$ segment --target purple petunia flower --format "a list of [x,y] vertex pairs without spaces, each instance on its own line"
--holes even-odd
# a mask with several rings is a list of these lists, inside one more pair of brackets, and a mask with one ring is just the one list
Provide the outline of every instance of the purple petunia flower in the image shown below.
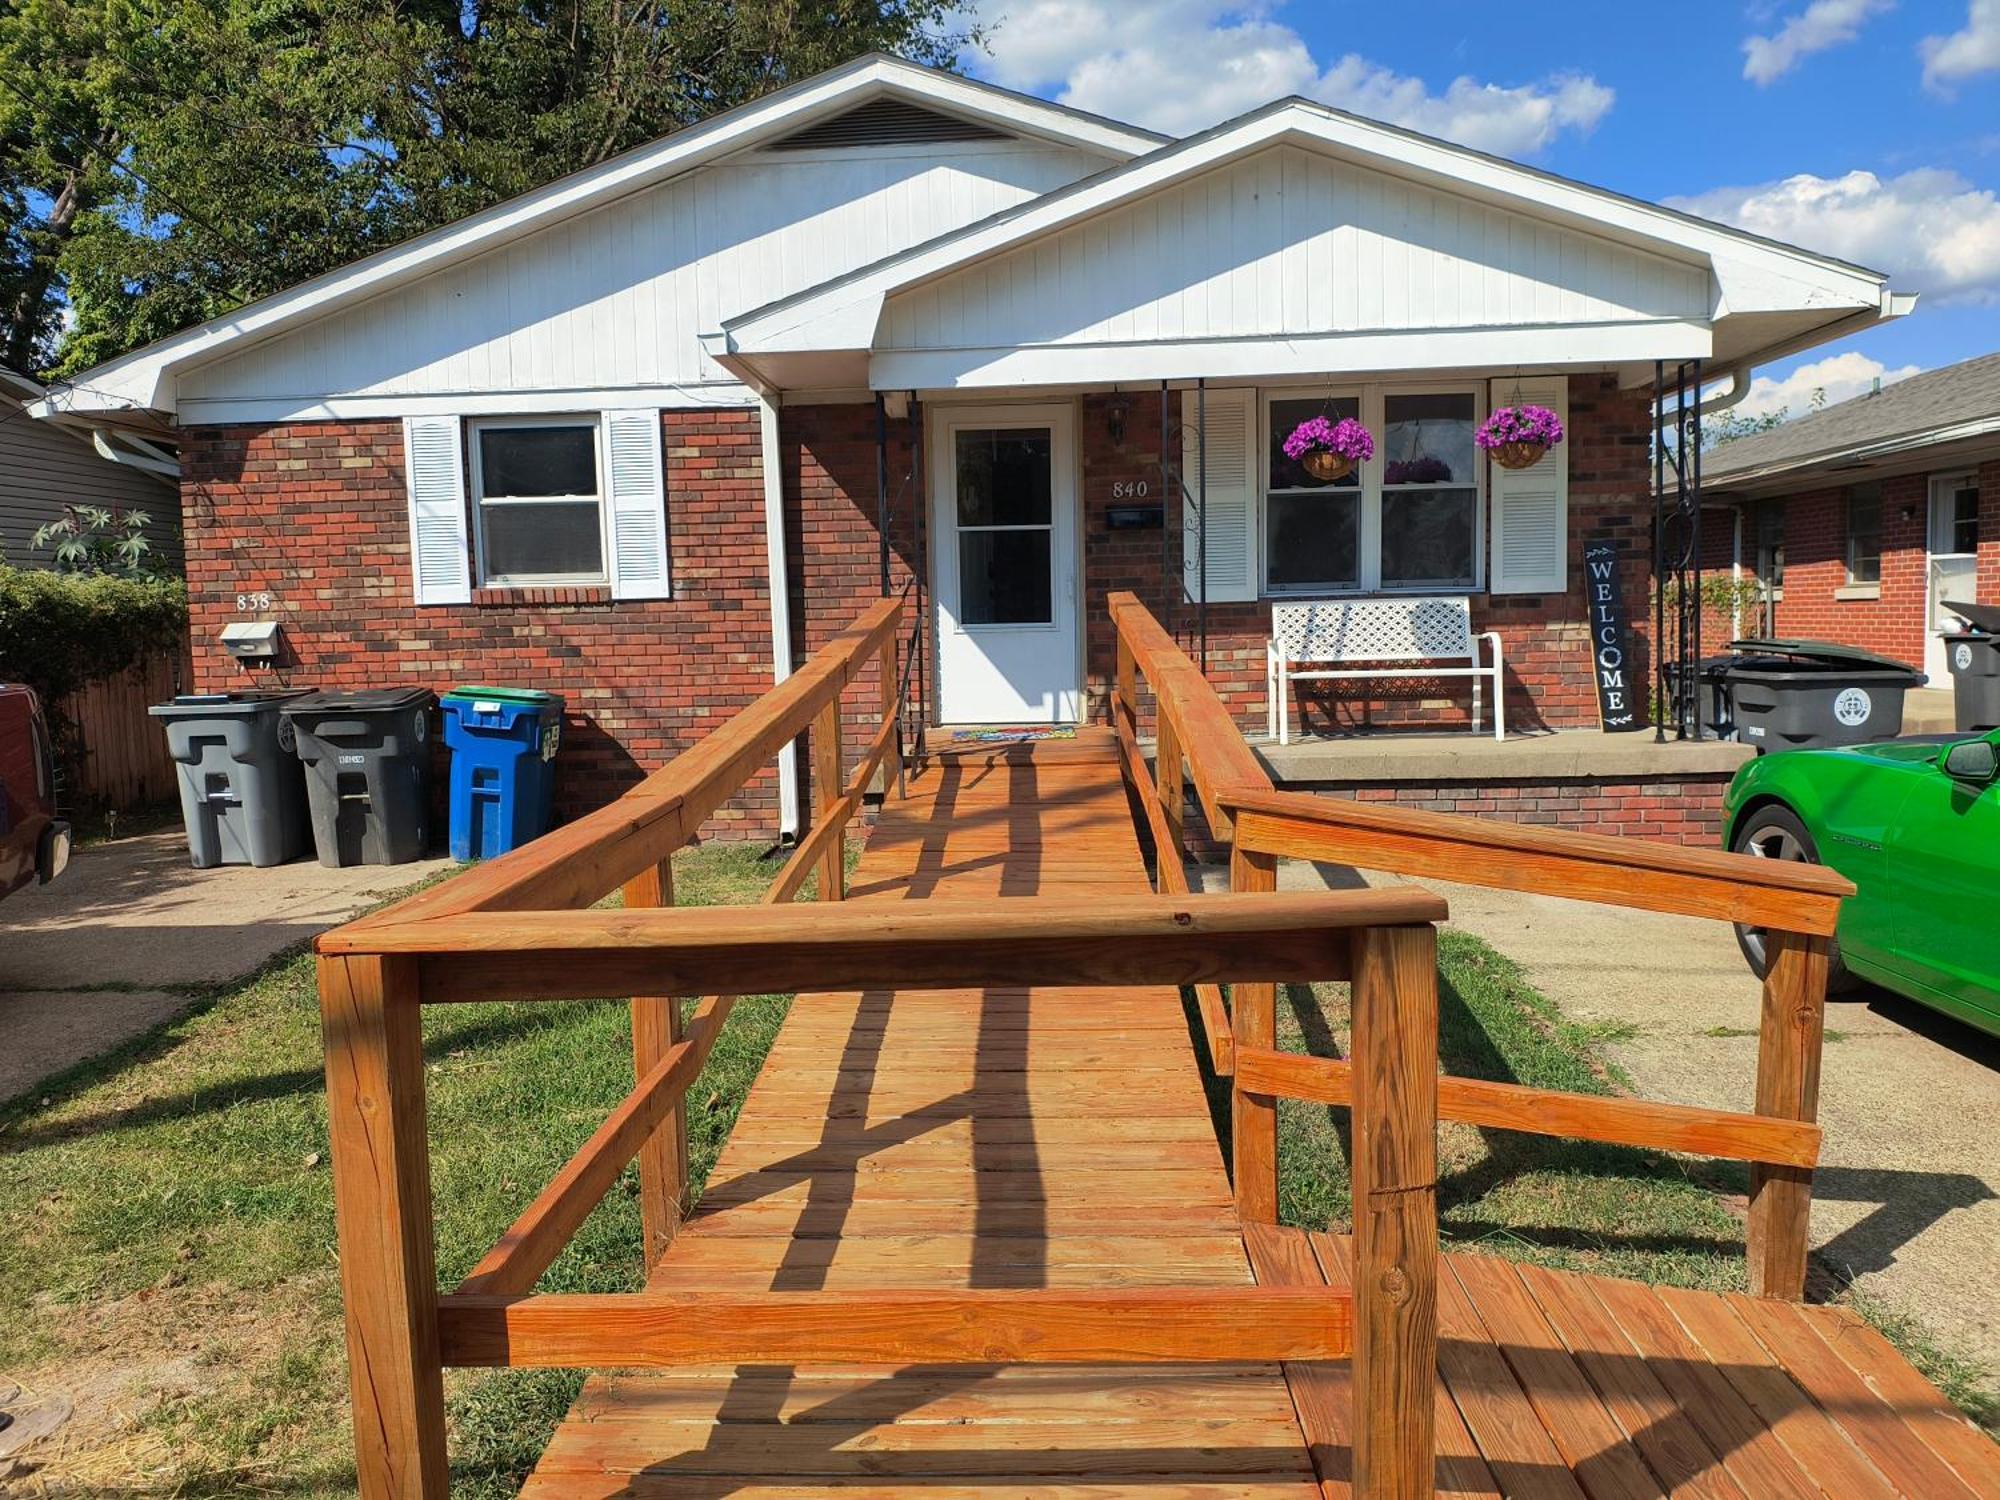
[[1360,422],[1346,417],[1335,423],[1324,416],[1316,416],[1297,426],[1281,445],[1286,456],[1295,461],[1314,451],[1331,452],[1356,463],[1365,462],[1373,456],[1375,446],[1372,436]]
[[1526,443],[1548,448],[1563,443],[1565,435],[1562,424],[1556,413],[1546,407],[1531,405],[1497,407],[1475,433],[1475,442],[1482,449],[1494,449],[1510,443]]

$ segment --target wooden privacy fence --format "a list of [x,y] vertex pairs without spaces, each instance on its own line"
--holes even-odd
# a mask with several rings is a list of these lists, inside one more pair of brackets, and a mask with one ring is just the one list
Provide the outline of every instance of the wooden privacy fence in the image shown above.
[[174,796],[177,786],[175,762],[169,757],[165,735],[146,710],[183,690],[189,675],[185,640],[176,648],[158,653],[125,671],[87,685],[63,699],[57,711],[74,729],[79,755],[66,769],[69,779],[66,791],[69,802],[126,810]]
[[[1134,596],[1114,593],[1109,601],[1119,640],[1113,723],[1155,843],[1158,889],[1185,892],[1182,820],[1188,774],[1212,831],[1229,844],[1232,891],[1273,891],[1280,856],[1755,925],[1766,929],[1770,961],[1763,987],[1754,1107],[1748,1114],[1559,1092],[1446,1076],[1437,1080],[1438,1117],[1475,1125],[1742,1160],[1753,1169],[1748,1234],[1749,1281],[1755,1295],[1794,1299],[1803,1297],[1812,1175],[1821,1148],[1816,1116],[1829,942],[1850,883],[1834,871],[1819,867],[1275,790],[1203,675]],[[1231,1075],[1235,1191],[1240,1215],[1250,1224],[1276,1220],[1276,1099],[1284,1096],[1348,1106],[1363,1093],[1365,1065],[1275,1051],[1275,986],[1238,983],[1226,1011],[1219,988],[1198,990],[1200,1015],[1216,1072]],[[1138,741],[1142,685],[1153,690],[1157,724],[1156,768],[1149,772]],[[1355,1198],[1358,1233],[1366,1194],[1385,1190],[1363,1176],[1378,1169],[1356,1123]]]
[[[1406,1414],[1359,1437],[1354,1458],[1363,1494],[1413,1496],[1430,1490],[1428,1402],[1436,1339],[1426,1287],[1435,1273],[1436,1227],[1423,1193],[1357,1227],[1357,1263],[1374,1273],[1353,1298],[1329,1288],[1235,1286],[1092,1290],[907,1290],[535,1296],[533,1286],[631,1159],[639,1158],[648,1265],[678,1229],[687,1185],[681,1105],[737,995],[798,989],[1216,983],[1352,977],[1356,993],[1357,1127],[1381,1149],[1377,1186],[1429,1183],[1435,1126],[1435,897],[1417,890],[1201,898],[1119,897],[1082,910],[1069,898],[841,906],[841,836],[872,776],[900,746],[895,645],[901,602],[886,599],[726,727],[607,808],[498,861],[318,940],[331,1136],[361,1495],[444,1497],[447,1487],[441,1368],[447,1365],[636,1367],[737,1362],[907,1364],[1231,1362],[1355,1358],[1357,1399],[1371,1410]],[[632,994],[638,1084],[453,1293],[436,1287],[419,1010],[427,1003],[584,998]],[[820,806],[761,907],[672,910],[668,858],[778,747],[809,728]],[[840,691],[871,658],[881,662],[881,725],[850,770],[840,747]],[[670,996],[702,995],[683,1033]],[[790,904],[815,868],[821,905]],[[622,885],[623,910],[585,909]]]

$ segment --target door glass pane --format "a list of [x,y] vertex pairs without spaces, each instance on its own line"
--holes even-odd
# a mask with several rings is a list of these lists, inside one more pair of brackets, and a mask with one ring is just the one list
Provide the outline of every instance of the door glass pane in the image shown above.
[[1051,559],[1051,531],[1047,529],[962,531],[959,536],[960,623],[967,626],[990,624],[1047,624],[1052,622]]
[[1463,489],[1386,491],[1382,504],[1382,582],[1385,587],[1444,584],[1469,587],[1473,583],[1475,490]]
[[1384,405],[1383,483],[1390,485],[1444,483],[1475,484],[1474,399],[1470,393],[1442,394],[1386,395]]
[[520,428],[482,428],[479,433],[482,495],[514,497],[597,494],[595,428],[588,426],[537,426]]
[[1979,489],[1972,487],[1956,488],[1951,497],[1951,551],[1960,554],[1975,554],[1978,550],[1979,513]]
[[1272,494],[1267,503],[1268,582],[1272,589],[1351,588],[1358,586],[1359,495],[1335,493],[1327,494]]
[[491,504],[481,506],[485,550],[484,559],[486,576],[516,579],[546,576],[573,577],[602,577],[604,570],[599,506],[595,500]]
[[960,526],[1049,525],[1052,517],[1051,476],[1051,434],[1045,429],[983,430],[962,430],[956,433],[957,509]]
[[[1340,488],[1359,488],[1358,469],[1339,480],[1328,482],[1313,478],[1298,462],[1287,457],[1282,445],[1298,425],[1316,416],[1325,416],[1330,422],[1359,417],[1359,397],[1276,399],[1269,404],[1268,449],[1269,490]],[[1191,488],[1196,481],[1191,471],[1184,479]]]

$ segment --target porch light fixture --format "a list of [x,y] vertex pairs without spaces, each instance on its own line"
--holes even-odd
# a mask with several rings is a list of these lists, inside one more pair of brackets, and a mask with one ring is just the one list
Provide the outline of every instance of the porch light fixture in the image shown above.
[[1106,429],[1108,437],[1113,446],[1122,448],[1125,441],[1127,420],[1132,400],[1123,392],[1113,394],[1106,406]]

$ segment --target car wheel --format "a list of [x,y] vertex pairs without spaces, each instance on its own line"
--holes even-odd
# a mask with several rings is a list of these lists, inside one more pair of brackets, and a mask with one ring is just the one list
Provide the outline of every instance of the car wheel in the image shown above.
[[[1821,863],[1815,842],[1803,822],[1789,809],[1776,803],[1758,808],[1746,817],[1732,844],[1733,851],[1776,860],[1814,864]],[[1768,964],[1766,929],[1739,923],[1734,925],[1738,943],[1751,970],[1761,979],[1765,976]],[[1842,962],[1837,943],[1830,941],[1826,992],[1836,994],[1854,989],[1856,982]]]

